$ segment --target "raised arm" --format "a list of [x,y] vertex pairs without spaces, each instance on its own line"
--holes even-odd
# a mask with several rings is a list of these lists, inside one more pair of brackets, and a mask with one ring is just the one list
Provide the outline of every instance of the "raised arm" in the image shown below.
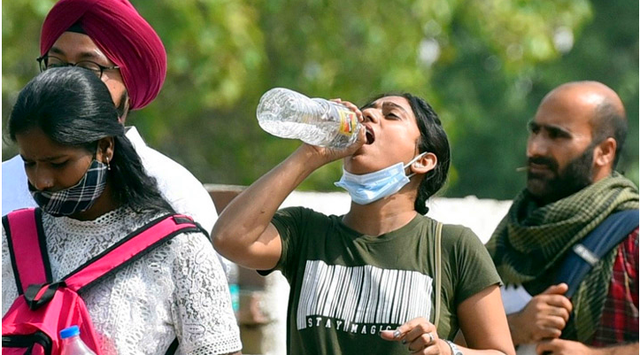
[[[361,129],[357,142],[345,149],[339,150],[318,147],[305,144],[301,146],[284,161],[267,173],[240,194],[226,207],[214,226],[211,236],[216,250],[225,257],[247,268],[267,270],[275,267],[281,255],[282,247],[279,233],[271,223],[274,214],[288,195],[311,173],[318,168],[330,162],[353,154],[365,142],[365,132]],[[362,115],[353,104],[342,102],[348,107],[355,111],[361,121]]]
[[260,269],[271,269],[277,264],[281,253],[281,243],[279,234],[274,226],[270,222],[276,211],[288,195],[313,171],[324,164],[320,156],[314,152],[315,147],[303,145],[289,157],[254,183],[240,194],[226,207],[213,228],[212,235],[214,246],[218,252],[227,258],[247,268]]

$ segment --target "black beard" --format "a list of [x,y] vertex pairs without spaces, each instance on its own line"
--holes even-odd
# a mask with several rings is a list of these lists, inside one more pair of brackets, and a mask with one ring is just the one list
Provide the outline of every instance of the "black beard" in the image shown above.
[[[556,161],[550,158],[532,158],[528,161],[540,164],[546,164],[555,173],[555,177],[551,178],[545,178],[529,172],[527,178],[527,188],[536,201],[541,205],[545,205],[560,200],[573,194],[592,184],[593,180],[593,154],[596,144],[590,144],[580,156],[569,162],[567,166],[561,171],[558,171],[558,165]],[[541,188],[537,189],[534,186],[535,182]]]

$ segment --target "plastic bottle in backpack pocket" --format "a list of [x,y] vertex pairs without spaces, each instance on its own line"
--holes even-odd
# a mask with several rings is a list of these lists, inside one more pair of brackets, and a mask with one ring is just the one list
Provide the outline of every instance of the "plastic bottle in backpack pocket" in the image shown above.
[[74,325],[66,328],[60,331],[61,345],[61,355],[97,355],[81,340],[80,335],[79,326]]
[[339,103],[319,98],[309,98],[297,92],[283,88],[275,88],[266,92],[261,98],[257,108],[257,119],[262,129],[273,135],[283,138],[299,139],[306,143],[313,145],[340,149],[345,148],[354,143],[357,139],[359,130],[363,128],[358,121],[355,113]]

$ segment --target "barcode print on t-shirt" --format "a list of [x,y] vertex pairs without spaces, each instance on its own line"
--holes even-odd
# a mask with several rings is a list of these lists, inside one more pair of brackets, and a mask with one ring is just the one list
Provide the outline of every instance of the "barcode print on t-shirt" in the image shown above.
[[351,329],[352,324],[402,324],[411,319],[418,317],[430,318],[433,281],[431,277],[415,271],[384,269],[368,265],[355,267],[349,267],[338,265],[329,265],[319,260],[308,260],[305,267],[304,277],[299,299],[296,320],[298,330],[307,328],[311,322],[308,317],[322,317],[337,320],[343,330]]

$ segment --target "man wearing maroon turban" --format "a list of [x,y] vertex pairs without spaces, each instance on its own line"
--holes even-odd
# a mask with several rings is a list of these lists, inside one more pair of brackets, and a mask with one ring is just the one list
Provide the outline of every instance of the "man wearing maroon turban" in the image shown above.
[[[41,33],[39,62],[41,70],[59,66],[75,65],[91,70],[107,85],[119,114],[119,119],[123,125],[129,111],[143,108],[154,100],[162,87],[166,75],[167,61],[165,49],[159,37],[154,30],[127,0],[59,0],[51,10],[44,21]],[[126,134],[139,155],[148,174],[156,179],[160,190],[176,212],[192,216],[206,231],[211,231],[217,215],[213,201],[201,183],[185,168],[145,144],[135,127],[126,127]],[[210,353],[212,341],[215,342],[216,353],[239,353],[241,346],[236,320],[224,318],[212,313],[217,326],[213,329],[183,329],[182,336],[190,338],[181,352],[187,353],[198,348]],[[19,208],[37,206],[28,190],[23,160],[17,156],[2,163],[2,215]],[[202,280],[184,280],[190,282],[205,282]],[[213,299],[205,302],[217,302]],[[178,314],[173,317],[185,317]]]
[[[130,109],[140,109],[150,103],[159,93],[166,75],[166,54],[163,44],[154,30],[127,0],[98,1],[94,0],[64,0],[57,3],[47,16],[42,27],[40,46],[40,53],[43,57],[48,54],[63,57],[73,54],[79,54],[78,60],[93,58],[104,61],[96,63],[108,66],[118,66],[118,70],[106,71],[102,74],[110,77],[104,81],[109,85],[110,80],[122,82],[128,93]],[[71,47],[77,47],[78,37],[85,37],[85,41],[91,41],[93,45],[87,44],[84,51],[75,50],[71,53],[66,53],[60,45],[67,44]],[[87,36],[80,36],[75,32],[84,32]],[[116,102],[120,106],[127,104],[123,102]],[[114,102],[121,98],[116,97]]]

